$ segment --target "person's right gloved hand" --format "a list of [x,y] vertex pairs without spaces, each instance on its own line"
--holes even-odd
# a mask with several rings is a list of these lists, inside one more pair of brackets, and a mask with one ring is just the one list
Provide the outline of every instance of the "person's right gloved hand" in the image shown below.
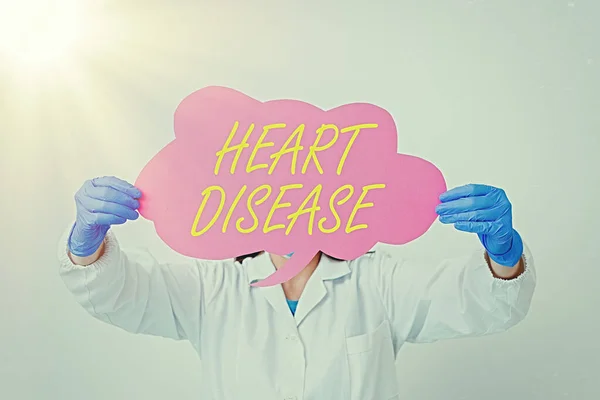
[[68,246],[71,253],[79,257],[86,257],[95,253],[102,243],[111,225],[124,223],[128,220],[136,220],[139,215],[136,210],[139,206],[140,190],[129,183],[115,177],[100,177],[86,181],[75,195],[75,199],[77,211],[76,220],[68,240]]

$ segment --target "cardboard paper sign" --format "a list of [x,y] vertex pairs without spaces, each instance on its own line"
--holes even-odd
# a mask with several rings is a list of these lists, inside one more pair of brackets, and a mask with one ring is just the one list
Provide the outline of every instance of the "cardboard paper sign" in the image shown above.
[[372,104],[358,103],[348,104],[326,111],[304,102],[294,100],[258,101],[235,90],[223,87],[206,87],[191,94],[182,101],[175,113],[175,139],[165,147],[145,166],[135,184],[142,192],[140,214],[154,223],[158,234],[172,249],[186,256],[207,259],[224,259],[263,250],[276,254],[294,253],[284,267],[255,285],[270,286],[289,280],[303,269],[318,251],[343,259],[352,259],[363,255],[377,243],[404,244],[424,234],[436,219],[435,207],[439,202],[438,197],[447,188],[442,174],[433,164],[420,158],[397,153],[397,133],[393,117],[383,109]]

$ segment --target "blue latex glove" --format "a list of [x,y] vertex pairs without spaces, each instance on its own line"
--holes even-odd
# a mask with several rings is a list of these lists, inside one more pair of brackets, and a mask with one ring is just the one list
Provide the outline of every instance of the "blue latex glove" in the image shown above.
[[136,220],[139,215],[136,210],[139,206],[138,198],[142,196],[140,190],[128,183],[115,177],[101,177],[86,181],[75,195],[75,199],[77,211],[76,220],[69,237],[68,246],[71,253],[76,256],[85,257],[94,253],[101,245],[111,225],[124,223],[128,220]]
[[477,234],[481,242],[487,251],[490,258],[500,265],[512,267],[518,263],[523,254],[523,243],[521,237],[513,227],[512,220],[512,206],[503,190],[491,186],[474,184],[470,184],[452,189],[440,195],[441,204],[436,207],[436,211],[440,216],[440,222],[447,224],[454,224],[456,229]]

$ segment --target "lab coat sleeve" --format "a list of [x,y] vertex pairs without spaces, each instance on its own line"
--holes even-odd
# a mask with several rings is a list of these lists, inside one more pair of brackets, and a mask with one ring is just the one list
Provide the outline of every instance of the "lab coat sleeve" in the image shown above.
[[444,339],[485,335],[505,331],[520,322],[528,313],[536,284],[536,277],[533,258],[526,244],[524,251],[525,269],[523,273],[514,279],[506,280],[494,277],[485,259],[485,250],[477,251],[464,257],[445,260],[433,269],[424,267],[406,260],[398,260],[388,255],[379,255],[376,264],[376,285],[391,323],[393,332],[398,340],[416,343],[433,342]]
[[186,339],[196,345],[199,339],[202,316],[207,306],[217,293],[223,278],[223,269],[219,262],[201,261],[178,264],[166,264],[157,262],[148,251],[124,252],[120,247],[116,237],[110,230],[106,236],[104,254],[94,263],[87,266],[77,266],[69,259],[67,243],[69,229],[61,239],[58,250],[59,272],[66,286],[81,306],[95,318],[123,329],[129,332],[155,335],[179,340]]

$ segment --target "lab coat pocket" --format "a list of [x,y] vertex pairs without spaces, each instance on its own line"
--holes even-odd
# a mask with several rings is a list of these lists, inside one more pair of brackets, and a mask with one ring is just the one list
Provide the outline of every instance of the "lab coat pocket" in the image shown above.
[[395,359],[389,322],[385,319],[379,326],[372,331],[361,335],[346,337],[346,348],[350,381],[350,400],[389,400],[397,398],[399,392],[396,374]]

